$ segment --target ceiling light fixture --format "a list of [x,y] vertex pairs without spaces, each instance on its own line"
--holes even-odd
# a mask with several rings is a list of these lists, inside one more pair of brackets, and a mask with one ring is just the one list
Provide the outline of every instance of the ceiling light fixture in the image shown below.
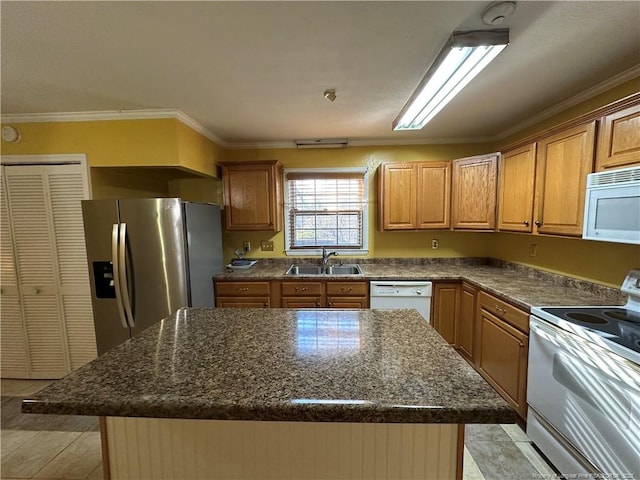
[[332,102],[336,100],[337,96],[335,90],[326,90],[322,93],[324,97]]
[[348,139],[344,138],[333,138],[329,139],[322,139],[300,140],[295,140],[296,147],[299,149],[332,148],[343,148],[347,147],[348,143]]
[[454,32],[445,46],[439,53],[415,91],[393,123],[393,130],[417,130],[422,128],[456,95],[505,48],[509,43],[509,29],[504,29],[462,32]]

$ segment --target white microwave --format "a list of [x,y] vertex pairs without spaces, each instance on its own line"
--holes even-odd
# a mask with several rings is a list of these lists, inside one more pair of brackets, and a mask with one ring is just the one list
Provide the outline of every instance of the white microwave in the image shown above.
[[640,244],[640,166],[588,174],[587,183],[583,229],[583,239],[634,244]]

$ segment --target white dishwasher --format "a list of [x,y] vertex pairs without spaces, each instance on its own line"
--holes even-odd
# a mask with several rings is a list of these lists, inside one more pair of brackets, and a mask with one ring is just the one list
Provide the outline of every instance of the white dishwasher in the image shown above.
[[416,309],[429,323],[430,317],[431,302],[432,292],[432,283],[427,281],[386,281],[379,280],[370,282],[370,309]]

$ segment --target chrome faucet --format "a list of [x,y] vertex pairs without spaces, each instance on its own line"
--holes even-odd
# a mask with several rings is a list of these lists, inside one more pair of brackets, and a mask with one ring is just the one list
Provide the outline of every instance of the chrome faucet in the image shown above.
[[331,256],[338,256],[338,253],[334,251],[332,252],[328,252],[325,247],[322,247],[322,266],[323,268],[327,266],[328,261]]

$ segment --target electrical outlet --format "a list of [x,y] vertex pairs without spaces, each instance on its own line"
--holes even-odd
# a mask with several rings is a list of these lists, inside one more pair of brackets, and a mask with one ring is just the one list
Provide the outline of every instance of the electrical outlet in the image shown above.
[[245,253],[248,253],[251,249],[251,245],[249,241],[243,241],[243,249]]
[[530,244],[530,251],[529,253],[531,257],[535,257],[537,253],[537,244],[532,244],[534,243]]
[[438,249],[439,247],[439,240],[437,239],[432,239],[431,244],[431,248],[434,249]]
[[261,242],[261,251],[273,251],[274,249],[274,243],[273,241],[263,240]]

